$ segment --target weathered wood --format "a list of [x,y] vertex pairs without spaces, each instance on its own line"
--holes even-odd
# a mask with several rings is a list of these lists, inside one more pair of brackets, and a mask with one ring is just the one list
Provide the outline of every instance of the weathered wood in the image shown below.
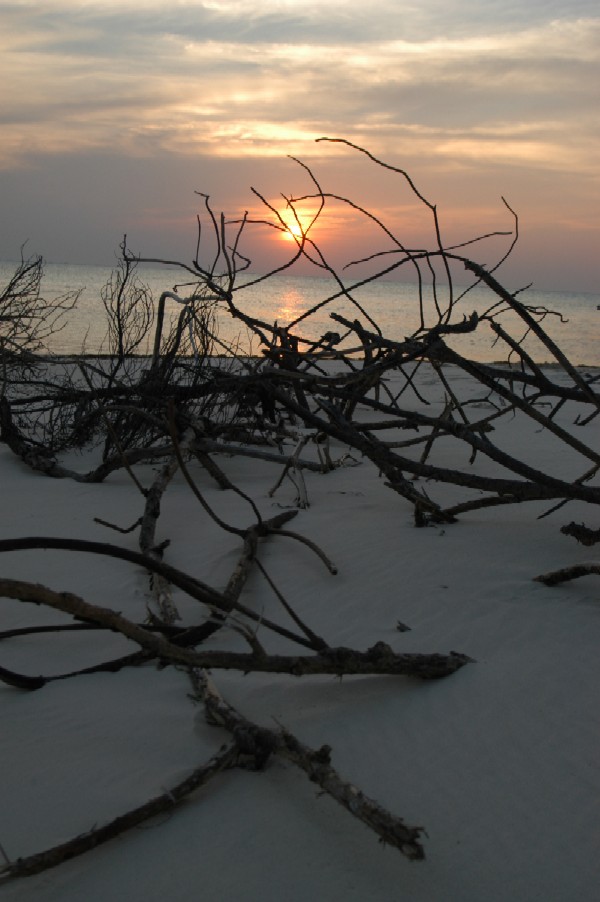
[[[466,655],[455,653],[449,655],[431,654],[397,654],[387,644],[380,642],[364,653],[346,648],[328,648],[312,656],[262,655],[215,651],[195,651],[155,634],[129,620],[113,610],[88,603],[78,596],[65,592],[56,592],[42,585],[0,578],[0,596],[49,606],[87,622],[92,622],[119,633],[137,643],[142,649],[163,662],[201,668],[236,669],[245,672],[287,673],[296,676],[311,674],[331,674],[339,676],[355,674],[382,674],[415,676],[424,679],[436,679],[450,675],[472,660]],[[21,688],[40,688],[32,685]]]
[[594,562],[573,565],[543,574],[533,578],[537,581],[549,586],[554,586],[567,581],[594,574],[600,575],[600,563]]
[[121,815],[100,827],[94,827],[88,832],[77,836],[70,840],[29,856],[19,858],[0,867],[0,884],[19,878],[31,876],[50,869],[92,850],[161,813],[170,812],[185,798],[225,770],[235,766],[240,751],[235,741],[222,749],[206,763],[197,768],[183,780],[158,796],[139,806]]
[[[164,562],[154,560],[140,553],[111,544],[75,539],[65,539],[54,537],[30,537],[0,540],[0,553],[10,551],[50,548],[103,555],[127,561],[164,576],[175,585],[184,591],[192,598],[212,608],[229,613],[231,609],[230,601],[221,593],[199,580]],[[237,601],[236,606],[237,611],[252,620],[290,640],[308,648],[314,647],[309,640],[274,622]],[[205,625],[196,628],[201,632]]]
[[363,822],[379,836],[381,841],[394,847],[411,860],[421,860],[426,856],[420,838],[423,828],[410,826],[365,794],[350,782],[341,777],[331,764],[331,749],[328,745],[315,750],[303,743],[288,730],[277,731],[260,726],[248,720],[223,699],[215,685],[204,671],[192,670],[191,675],[197,696],[204,702],[207,722],[226,728],[236,738],[237,742],[250,758],[256,768],[263,768],[273,753],[285,758],[305,772],[310,779],[354,816]]
[[[164,547],[156,545],[156,528],[161,509],[161,500],[166,488],[178,469],[177,458],[173,455],[163,464],[150,488],[146,494],[144,512],[141,519],[139,539],[139,546],[142,553],[155,560],[162,562]],[[151,577],[151,591],[160,617],[166,624],[172,624],[181,618],[173,599],[169,581],[161,573],[154,573]]]
[[585,526],[584,524],[578,524],[571,522],[570,524],[566,525],[561,528],[561,533],[575,538],[580,543],[586,546],[591,546],[600,542],[600,529],[594,530]]

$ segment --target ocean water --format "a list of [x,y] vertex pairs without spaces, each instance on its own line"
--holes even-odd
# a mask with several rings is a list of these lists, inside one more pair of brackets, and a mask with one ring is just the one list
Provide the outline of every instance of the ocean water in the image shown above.
[[[284,326],[299,320],[292,331],[313,342],[327,331],[343,332],[343,327],[330,318],[332,311],[350,319],[359,319],[366,329],[372,329],[369,318],[377,323],[386,337],[399,341],[414,333],[420,324],[420,307],[417,286],[407,283],[384,281],[373,282],[351,293],[361,309],[346,298],[327,300],[339,290],[335,282],[321,278],[281,274],[251,285],[256,276],[242,273],[235,296],[236,306],[246,314]],[[67,354],[107,352],[107,322],[101,298],[103,289],[111,275],[111,267],[46,263],[41,295],[49,299],[74,291],[82,291],[76,309],[70,313],[63,329],[50,340],[48,350],[57,354]],[[571,292],[550,292],[529,289],[519,295],[520,301],[536,308],[549,311],[543,321],[544,329],[575,365],[600,367],[600,295]],[[507,345],[499,343],[487,323],[481,323],[474,333],[446,337],[447,342],[460,353],[472,359],[487,362],[508,360]],[[224,346],[237,345],[243,352],[260,354],[260,343],[239,320],[232,319],[225,309],[217,310],[217,334]],[[455,286],[455,300],[451,322],[457,322],[474,311],[481,314],[500,300],[488,289],[480,285],[460,298],[461,286]],[[162,291],[171,290],[182,278],[182,270],[140,264],[136,274],[151,290],[157,303]],[[553,362],[551,354],[533,335],[523,341],[527,352],[539,363]],[[526,335],[525,325],[513,313],[500,320],[513,337],[520,339]],[[437,320],[435,303],[430,288],[423,298],[423,316],[427,326],[433,326]],[[0,293],[14,271],[15,263],[0,263]],[[176,317],[182,307],[170,299],[167,303],[167,316]],[[445,311],[448,301],[448,291],[440,289],[437,304]],[[322,305],[307,318],[301,317],[315,305]],[[150,352],[152,344],[151,336],[142,351]],[[180,286],[178,293],[184,297],[190,290]],[[345,346],[355,346],[353,338]]]

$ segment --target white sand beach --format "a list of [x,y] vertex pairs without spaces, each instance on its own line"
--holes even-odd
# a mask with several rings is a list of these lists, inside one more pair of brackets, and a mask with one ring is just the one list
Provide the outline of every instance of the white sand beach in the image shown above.
[[[274,754],[263,771],[230,768],[168,811],[57,867],[0,885],[5,902],[105,902],[112,900],[233,902],[266,900],[343,902],[596,902],[600,885],[600,581],[594,574],[551,588],[533,579],[548,570],[598,559],[598,552],[559,532],[571,520],[598,529],[598,507],[574,500],[542,520],[552,501],[512,504],[465,512],[456,523],[416,528],[408,501],[389,489],[372,464],[355,453],[330,473],[304,472],[309,503],[288,526],[317,544],[339,570],[333,576],[310,548],[283,535],[260,540],[260,559],[269,575],[304,622],[330,645],[365,650],[382,641],[398,652],[461,653],[474,659],[448,677],[426,681],[404,676],[295,676],[212,670],[212,679],[223,697],[248,719],[271,729],[285,728],[313,749],[331,745],[331,762],[341,776],[407,823],[422,828],[423,861],[412,861],[379,838],[282,757]],[[149,664],[51,682],[34,692],[0,683],[2,730],[0,749],[0,842],[5,859],[13,862],[85,833],[169,790],[230,740],[227,730],[207,723],[184,669]],[[4,444],[0,444],[1,538],[51,536],[109,542],[138,551],[138,530],[121,535],[93,518],[129,528],[142,513],[143,498],[123,468],[98,485],[50,478],[28,469]],[[128,562],[74,551],[32,549],[0,554],[0,578],[35,582],[118,612],[135,623],[145,622],[150,590],[148,572]],[[168,541],[163,560],[222,592],[241,553],[241,539],[210,520],[178,471],[164,494],[155,540]],[[136,645],[109,631],[24,635],[0,641],[0,666],[31,676],[66,673],[137,650]],[[591,465],[532,423],[511,415],[495,421],[494,442],[542,471],[573,482]],[[270,497],[282,466],[221,453],[218,464],[268,518],[294,504],[296,491],[288,480]],[[254,522],[250,505],[235,492],[221,490],[196,461],[189,468],[208,502],[224,521],[243,529]],[[66,614],[2,597],[0,630],[72,621]],[[241,601],[258,615],[293,626],[261,572],[254,571],[244,589]],[[445,439],[436,444],[435,459],[447,466],[498,476],[502,469],[479,454],[471,466],[464,448]],[[573,406],[566,403],[555,421],[596,449],[600,448],[600,416],[583,428],[573,424]],[[228,625],[198,648],[247,652],[248,643]],[[202,623],[207,610],[177,588],[172,594],[184,624]],[[298,648],[257,623],[256,636],[269,653],[298,654]],[[486,411],[481,388],[450,366],[449,379]],[[430,488],[447,505],[464,496],[456,487],[439,484]],[[147,488],[160,462],[135,466],[136,475]],[[419,375],[422,393],[442,391],[423,369]],[[72,453],[68,465],[85,471],[87,461]],[[342,459],[347,449],[334,441],[331,456]]]

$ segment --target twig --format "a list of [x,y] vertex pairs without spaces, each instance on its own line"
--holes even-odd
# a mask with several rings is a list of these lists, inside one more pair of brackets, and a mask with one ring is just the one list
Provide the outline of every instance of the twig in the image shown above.
[[312,642],[315,649],[321,650],[330,648],[324,639],[316,634],[298,615],[287,601],[270,576],[263,565],[257,558],[255,563],[283,607],[299,628],[304,632],[308,639]]
[[584,563],[574,565],[540,575],[534,578],[536,581],[544,583],[545,585],[552,586],[581,577],[594,574],[600,575],[600,563],[594,562]]
[[316,543],[301,534],[288,530],[282,529],[277,531],[279,535],[287,537],[297,541],[311,549],[322,561],[328,570],[333,575],[338,575],[338,568],[333,563]]
[[206,763],[197,768],[183,780],[164,793],[153,798],[144,804],[121,815],[104,825],[93,829],[66,842],[49,848],[41,852],[8,863],[0,868],[0,885],[14,879],[27,877],[50,869],[87,852],[133,828],[147,820],[163,812],[170,812],[181,801],[223,771],[236,765],[239,754],[237,743],[233,742],[223,748]]

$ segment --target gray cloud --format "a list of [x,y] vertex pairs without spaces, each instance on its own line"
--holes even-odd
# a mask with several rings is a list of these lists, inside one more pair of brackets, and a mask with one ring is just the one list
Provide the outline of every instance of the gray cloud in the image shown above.
[[499,0],[426,0],[410,3],[393,0],[378,0],[376,8],[354,0],[324,3],[319,0],[282,4],[271,0],[213,3],[189,2],[168,6],[162,1],[84,3],[49,0],[45,2],[3,3],[3,17],[9,27],[25,32],[31,28],[44,36],[43,45],[49,52],[114,56],[122,52],[134,55],[162,36],[171,35],[190,41],[214,41],[247,44],[284,43],[308,43],[320,45],[373,42],[392,38],[419,42],[441,37],[452,38],[506,30],[510,32],[553,20],[570,20],[597,16],[597,4],[591,0],[574,0],[567,5],[559,0],[530,0],[526,3]]

